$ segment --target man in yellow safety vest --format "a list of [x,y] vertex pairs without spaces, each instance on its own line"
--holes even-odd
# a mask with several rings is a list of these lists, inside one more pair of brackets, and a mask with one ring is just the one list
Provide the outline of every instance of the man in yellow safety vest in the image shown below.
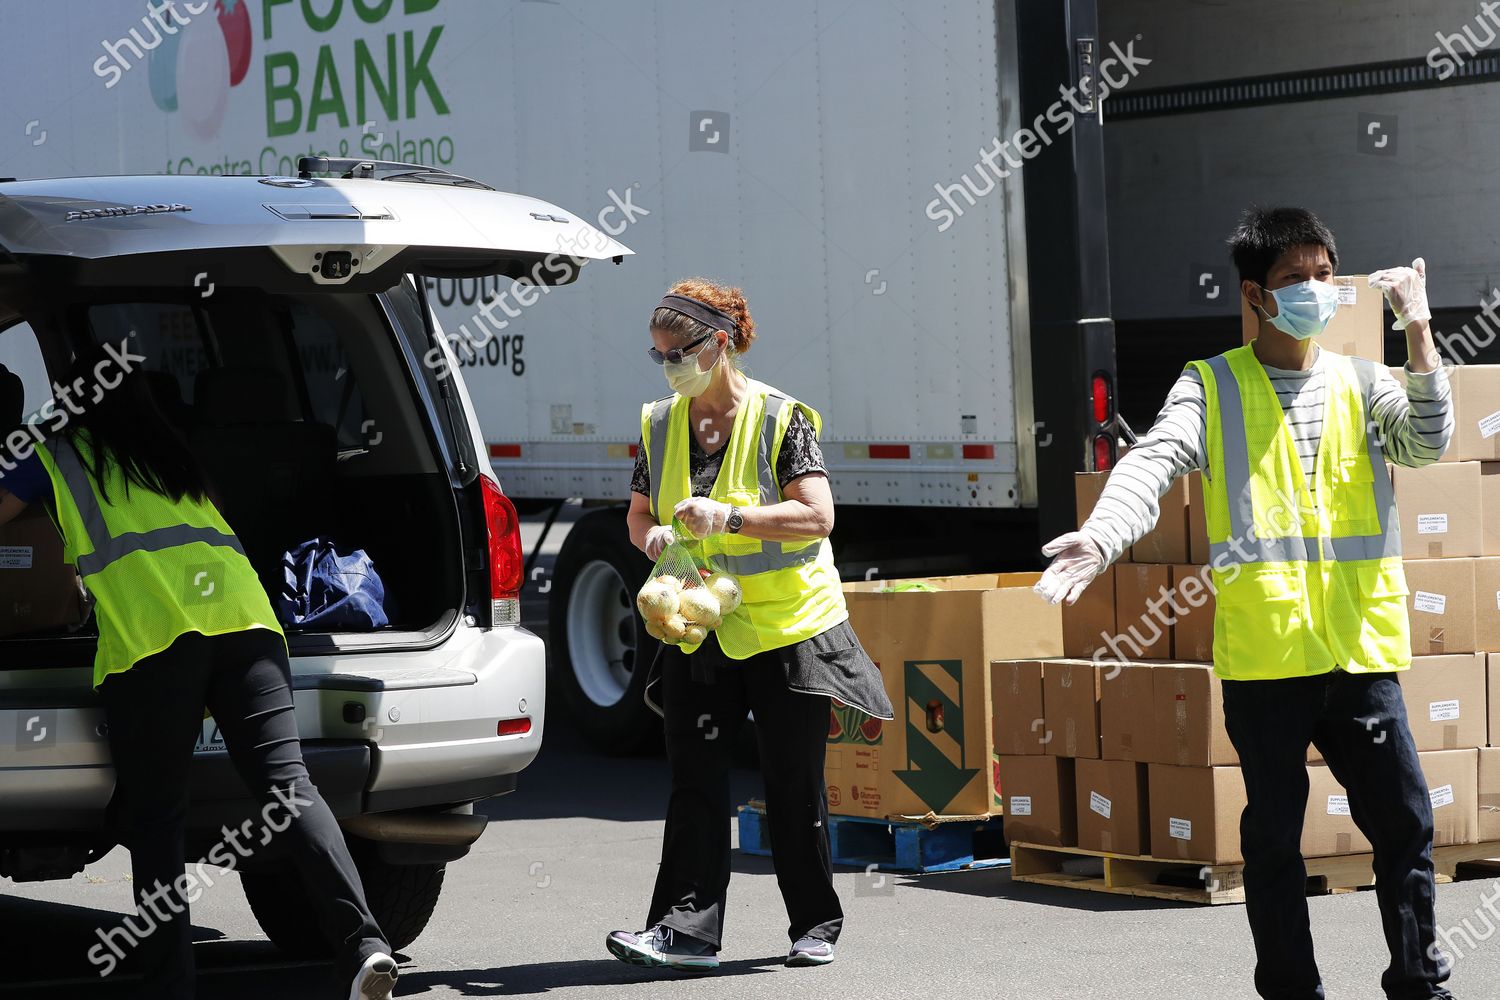
[[1373,845],[1376,891],[1391,962],[1381,982],[1390,999],[1447,997],[1448,961],[1435,944],[1432,808],[1396,677],[1412,663],[1398,517],[1386,461],[1415,467],[1439,460],[1453,431],[1449,388],[1430,331],[1423,262],[1374,272],[1368,282],[1383,290],[1409,343],[1404,389],[1379,362],[1339,356],[1316,342],[1339,306],[1336,244],[1330,231],[1305,209],[1249,210],[1229,242],[1244,296],[1260,320],[1253,343],[1186,368],[1149,433],[1119,462],[1087,522],[1043,547],[1054,560],[1036,589],[1050,601],[1074,601],[1091,580],[1157,521],[1159,497],[1177,476],[1201,469],[1216,601],[1213,658],[1223,684],[1226,727],[1241,760],[1248,804],[1240,821],[1247,909],[1257,953],[1255,988],[1267,1000],[1312,1000],[1324,997],[1310,933],[1300,841],[1310,784],[1304,760],[1311,743],[1348,793],[1351,816]]

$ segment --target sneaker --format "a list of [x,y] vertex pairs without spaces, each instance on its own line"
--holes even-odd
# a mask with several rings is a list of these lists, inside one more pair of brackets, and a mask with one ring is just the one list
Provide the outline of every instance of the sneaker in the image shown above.
[[397,977],[397,962],[388,954],[378,951],[367,958],[354,978],[349,994],[348,1000],[390,1000]]
[[809,967],[830,964],[834,959],[835,947],[833,943],[809,936],[803,936],[793,945],[785,963],[786,967]]
[[606,946],[612,955],[629,964],[646,967],[665,967],[686,972],[708,972],[718,968],[717,948],[707,943],[659,924],[641,932],[614,931],[606,937]]

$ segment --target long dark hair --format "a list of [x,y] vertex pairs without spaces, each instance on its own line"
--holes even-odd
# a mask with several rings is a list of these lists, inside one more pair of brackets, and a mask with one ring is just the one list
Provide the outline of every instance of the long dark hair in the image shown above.
[[139,358],[129,353],[127,344],[93,345],[79,354],[70,367],[66,387],[77,413],[71,413],[67,433],[85,432],[91,455],[84,460],[104,503],[111,502],[106,492],[106,456],[112,457],[125,474],[127,498],[132,484],[177,501],[206,499],[207,487],[203,473],[184,440],[163,415],[146,380]]

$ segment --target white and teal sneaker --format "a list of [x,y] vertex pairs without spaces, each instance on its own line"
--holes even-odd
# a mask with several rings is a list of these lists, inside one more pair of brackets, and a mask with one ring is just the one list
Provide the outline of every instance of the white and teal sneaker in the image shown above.
[[623,962],[644,967],[662,967],[690,973],[704,973],[716,970],[719,965],[716,948],[707,943],[659,924],[641,932],[614,931],[607,936],[606,945],[611,954]]
[[788,967],[809,967],[826,965],[833,962],[835,947],[833,943],[809,936],[802,936],[793,946],[784,964]]

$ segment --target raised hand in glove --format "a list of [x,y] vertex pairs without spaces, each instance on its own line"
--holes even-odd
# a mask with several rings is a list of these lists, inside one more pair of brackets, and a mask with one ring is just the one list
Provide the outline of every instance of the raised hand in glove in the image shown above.
[[1368,277],[1368,285],[1382,290],[1395,315],[1394,329],[1403,329],[1411,323],[1432,319],[1425,286],[1426,271],[1424,258],[1415,258],[1410,267],[1393,267],[1374,271]]
[[674,509],[674,515],[695,538],[702,538],[725,531],[731,510],[731,505],[707,498],[691,497],[680,501]]
[[1055,557],[1033,589],[1039,595],[1054,605],[1064,600],[1069,606],[1075,603],[1089,583],[1102,573],[1105,567],[1103,554],[1095,543],[1082,533],[1074,531],[1064,534],[1043,545],[1042,554]]
[[647,557],[653,561],[657,560],[664,549],[675,541],[675,534],[671,526],[656,526],[648,529],[644,543],[644,550]]

